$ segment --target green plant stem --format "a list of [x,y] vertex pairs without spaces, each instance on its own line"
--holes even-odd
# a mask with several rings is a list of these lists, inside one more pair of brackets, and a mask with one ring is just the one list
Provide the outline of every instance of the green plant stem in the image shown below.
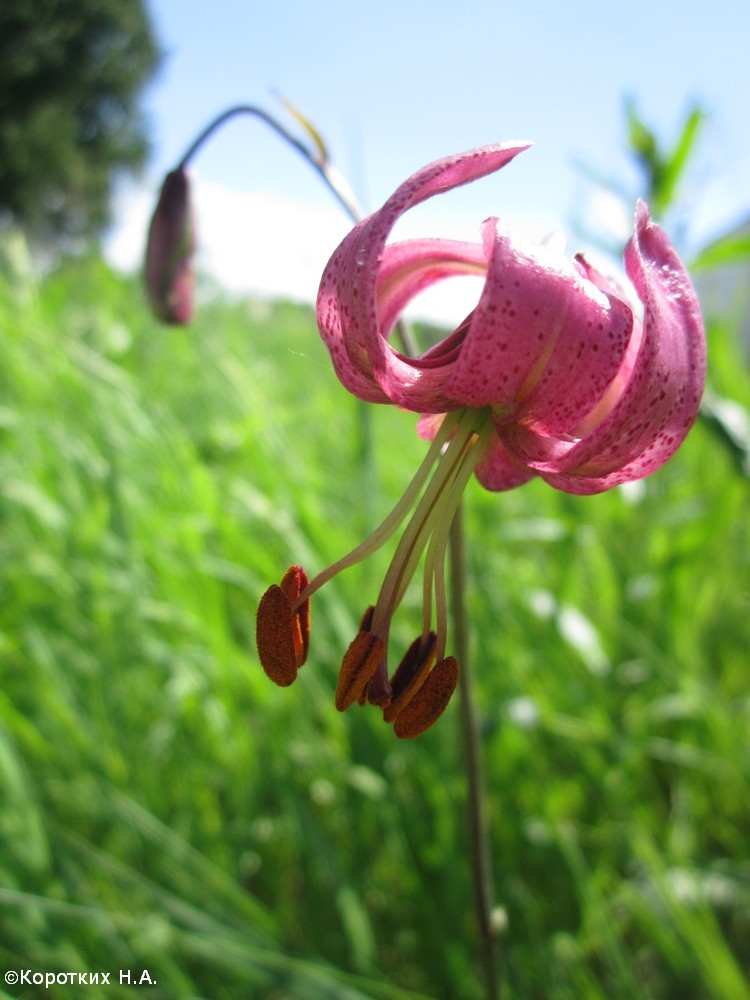
[[451,563],[450,575],[452,630],[452,645],[460,665],[459,683],[460,695],[460,720],[464,765],[468,780],[468,832],[476,911],[480,930],[487,1000],[501,1000],[501,958],[500,941],[492,922],[494,892],[492,868],[490,855],[480,737],[469,654],[469,631],[466,604],[466,564],[462,506],[459,505],[452,523],[450,537]]

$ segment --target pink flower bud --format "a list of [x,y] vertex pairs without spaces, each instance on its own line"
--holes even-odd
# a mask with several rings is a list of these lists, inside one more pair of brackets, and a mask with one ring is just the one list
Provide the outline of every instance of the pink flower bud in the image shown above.
[[148,296],[155,315],[166,323],[185,325],[189,323],[193,313],[195,232],[190,197],[190,183],[186,171],[180,167],[167,174],[150,224],[146,251],[144,277]]

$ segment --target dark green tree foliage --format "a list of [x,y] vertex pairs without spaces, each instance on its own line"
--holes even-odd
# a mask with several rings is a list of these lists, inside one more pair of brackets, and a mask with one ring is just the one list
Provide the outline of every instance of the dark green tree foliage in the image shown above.
[[137,106],[141,91],[157,66],[159,53],[142,0],[0,0],[0,215],[9,216],[36,237],[98,234],[108,220],[111,185],[117,174],[137,171],[144,163],[148,148],[145,125]]

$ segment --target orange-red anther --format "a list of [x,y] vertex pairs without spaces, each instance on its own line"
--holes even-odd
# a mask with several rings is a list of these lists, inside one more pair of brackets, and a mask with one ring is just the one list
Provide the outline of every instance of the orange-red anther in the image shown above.
[[259,605],[256,618],[256,642],[261,665],[270,679],[280,686],[289,686],[297,678],[298,664],[295,646],[296,623],[289,599],[279,585],[272,585],[263,596]]
[[391,679],[391,701],[384,709],[384,721],[391,723],[414,696],[426,678],[434,662],[436,655],[436,633],[430,632],[426,635],[421,635],[412,643]]
[[267,675],[279,686],[289,686],[296,678],[299,667],[305,662],[309,648],[310,626],[309,600],[304,601],[295,607],[301,593],[308,586],[308,578],[301,566],[294,565],[286,571],[280,585],[272,585],[263,596],[260,602],[256,618],[256,642],[261,663]]
[[350,645],[344,657],[339,675],[335,696],[335,704],[338,711],[343,711],[359,699],[386,653],[386,646],[382,639],[373,632],[360,631]]
[[[292,613],[293,640],[297,667],[305,663],[309,650],[310,628],[310,608],[309,599],[305,599]],[[308,585],[309,581],[304,569],[298,565],[292,565],[286,572],[281,582],[280,587],[289,600],[293,608],[302,592]]]
[[429,674],[420,688],[398,714],[394,723],[394,732],[400,739],[410,739],[419,735],[435,723],[446,707],[455,689],[458,679],[459,668],[457,660],[451,656],[440,661]]

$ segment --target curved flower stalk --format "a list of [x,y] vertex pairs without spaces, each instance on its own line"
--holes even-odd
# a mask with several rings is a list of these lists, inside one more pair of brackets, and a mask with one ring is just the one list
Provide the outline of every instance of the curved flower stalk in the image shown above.
[[[258,620],[258,649],[267,670],[282,616],[290,637],[301,609],[309,636],[308,598],[326,581],[385,542],[412,512],[374,607],[368,611],[343,663],[336,704],[342,709],[359,699],[381,706],[399,735],[416,736],[442,713],[457,678],[458,664],[446,652],[446,617],[443,564],[449,528],[464,488],[473,473],[487,490],[508,490],[538,476],[556,488],[573,494],[594,494],[653,473],[675,453],[696,418],[705,380],[705,338],[699,306],[690,281],[672,245],[640,201],[636,208],[634,232],[624,252],[625,269],[642,307],[637,314],[623,292],[579,256],[573,257],[514,238],[498,218],[488,218],[481,227],[482,243],[425,239],[387,244],[393,225],[407,209],[432,196],[502,168],[530,144],[516,142],[484,147],[433,162],[405,181],[378,212],[356,225],[334,253],[322,277],[317,306],[318,324],[340,381],[351,393],[368,402],[389,403],[420,414],[418,433],[433,442],[425,462],[397,507],[370,539],[309,583],[302,577],[296,598],[274,587],[262,600]],[[482,275],[485,283],[475,309],[450,335],[418,357],[405,356],[388,342],[403,309],[419,291],[450,275]],[[424,619],[422,633],[389,681],[386,658],[390,621],[424,554]],[[289,637],[294,653],[283,676],[293,675],[305,658]],[[434,602],[437,631],[431,631]]]
[[202,131],[190,146],[177,167],[166,175],[150,224],[145,255],[144,278],[147,295],[154,314],[165,323],[187,325],[192,318],[194,306],[196,236],[189,177],[187,171],[188,164],[209,138],[228,121],[240,115],[248,115],[260,118],[293,147],[313,166],[348,215],[356,222],[362,216],[354,196],[343,178],[330,163],[326,146],[316,129],[294,105],[284,99],[283,104],[301,126],[311,140],[310,146],[294,136],[273,116],[255,105],[238,105],[223,112]]

